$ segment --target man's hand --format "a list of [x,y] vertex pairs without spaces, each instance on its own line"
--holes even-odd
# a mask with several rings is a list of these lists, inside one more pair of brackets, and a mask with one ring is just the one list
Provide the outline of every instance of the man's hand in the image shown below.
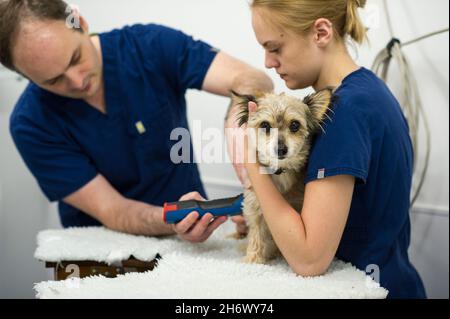
[[[183,220],[177,224],[172,225],[174,231],[184,240],[194,243],[200,243],[206,241],[217,228],[229,219],[225,215],[218,218],[214,219],[212,214],[209,213],[205,215],[199,220],[199,212],[192,212]],[[180,201],[194,200],[205,201],[205,199],[197,192],[193,192],[185,195],[180,198]]]

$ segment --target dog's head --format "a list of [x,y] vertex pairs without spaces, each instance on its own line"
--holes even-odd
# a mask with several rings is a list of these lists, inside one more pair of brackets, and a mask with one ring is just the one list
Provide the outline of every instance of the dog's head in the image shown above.
[[[241,111],[238,118],[240,126],[248,122],[248,128],[253,129],[253,133],[248,136],[257,140],[253,142],[256,147],[260,163],[275,170],[284,169],[297,169],[305,164],[308,156],[312,137],[316,132],[322,128],[321,124],[327,116],[328,111],[333,99],[332,89],[325,89],[314,94],[307,96],[303,101],[294,97],[283,94],[279,95],[272,93],[263,94],[258,96],[244,95],[232,92],[233,100],[240,105]],[[255,102],[258,106],[255,112],[250,114],[249,107],[249,102]]]

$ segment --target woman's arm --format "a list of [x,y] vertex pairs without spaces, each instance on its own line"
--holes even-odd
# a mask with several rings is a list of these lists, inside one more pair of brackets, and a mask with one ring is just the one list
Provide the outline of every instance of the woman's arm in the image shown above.
[[302,276],[317,276],[326,272],[334,257],[338,247],[348,218],[356,178],[347,175],[337,176],[311,182],[306,185],[303,208],[300,215],[293,209],[276,188],[269,175],[260,174],[258,164],[246,164],[247,171],[266,221],[276,243],[291,268],[298,274]]

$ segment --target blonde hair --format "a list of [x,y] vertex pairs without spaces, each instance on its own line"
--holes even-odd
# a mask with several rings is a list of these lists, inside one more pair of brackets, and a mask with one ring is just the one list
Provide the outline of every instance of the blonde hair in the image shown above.
[[367,38],[367,30],[360,18],[358,12],[358,8],[364,8],[366,4],[367,0],[252,0],[251,8],[257,8],[266,9],[274,14],[268,18],[275,24],[301,34],[308,32],[319,18],[326,18],[332,22],[335,31],[338,36],[343,39],[348,36],[361,45]]

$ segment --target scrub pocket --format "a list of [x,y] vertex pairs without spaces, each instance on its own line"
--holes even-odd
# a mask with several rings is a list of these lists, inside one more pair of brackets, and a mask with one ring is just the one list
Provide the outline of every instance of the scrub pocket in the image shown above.
[[[173,145],[175,145],[178,141],[171,141],[170,137],[172,130],[176,128],[175,122],[169,110],[161,107],[161,109],[149,116],[135,123],[135,130],[139,135],[136,142],[136,151],[139,153],[138,156],[145,168],[151,171],[153,176],[158,176],[163,175],[175,165],[177,165],[171,162],[170,153]],[[165,106],[168,108],[171,106],[167,105]]]

